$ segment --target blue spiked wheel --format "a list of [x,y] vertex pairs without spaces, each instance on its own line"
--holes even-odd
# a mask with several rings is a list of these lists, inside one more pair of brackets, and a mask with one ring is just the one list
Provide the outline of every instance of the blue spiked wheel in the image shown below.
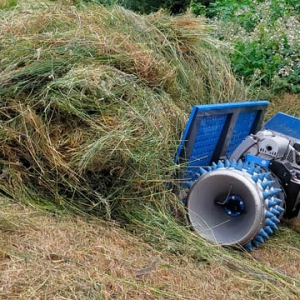
[[224,162],[220,161],[208,168],[200,168],[195,181],[187,182],[191,187],[187,199],[187,205],[189,218],[192,226],[199,235],[211,242],[218,244],[231,246],[240,245],[251,251],[253,247],[258,247],[260,243],[264,243],[276,229],[284,209],[281,205],[282,201],[282,191],[270,173],[251,162],[235,161],[229,162],[228,160]]

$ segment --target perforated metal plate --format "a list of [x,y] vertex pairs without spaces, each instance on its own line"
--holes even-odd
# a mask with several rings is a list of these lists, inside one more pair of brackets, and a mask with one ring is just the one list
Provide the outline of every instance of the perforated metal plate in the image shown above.
[[257,132],[261,127],[265,111],[269,103],[268,101],[254,101],[250,102],[241,102],[206,105],[197,105],[193,107],[191,114],[181,140],[175,159],[175,163],[183,165],[184,172],[179,176],[186,178],[193,178],[193,174],[197,173],[200,167],[206,167],[219,160],[229,158],[238,145],[250,134]]

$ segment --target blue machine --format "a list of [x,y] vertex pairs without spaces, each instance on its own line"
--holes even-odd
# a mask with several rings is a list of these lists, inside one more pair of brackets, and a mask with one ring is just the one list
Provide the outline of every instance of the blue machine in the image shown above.
[[186,127],[174,161],[180,166],[178,174],[180,185],[180,196],[187,207],[189,218],[192,226],[199,235],[213,243],[230,246],[240,245],[249,250],[265,242],[274,231],[278,229],[278,224],[283,217],[290,218],[298,215],[300,206],[300,119],[279,112],[262,127],[263,120],[269,101],[255,101],[249,102],[203,105],[194,106]]

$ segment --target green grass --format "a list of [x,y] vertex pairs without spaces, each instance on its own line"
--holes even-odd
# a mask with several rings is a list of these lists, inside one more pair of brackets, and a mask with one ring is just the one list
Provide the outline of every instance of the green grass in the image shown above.
[[18,2],[18,0],[0,0],[0,9],[8,8],[16,6]]

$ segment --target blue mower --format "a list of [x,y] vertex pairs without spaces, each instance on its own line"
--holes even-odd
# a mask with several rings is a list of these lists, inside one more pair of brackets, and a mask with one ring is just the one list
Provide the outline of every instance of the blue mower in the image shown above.
[[230,103],[194,106],[182,137],[175,159],[179,171],[177,175],[179,184],[178,195],[186,205],[189,219],[194,230],[202,237],[210,242],[226,246],[242,246],[250,251],[266,241],[273,232],[277,230],[281,219],[286,218],[300,217],[300,119],[279,112],[262,127],[265,114],[269,101],[256,101],[253,102]]

